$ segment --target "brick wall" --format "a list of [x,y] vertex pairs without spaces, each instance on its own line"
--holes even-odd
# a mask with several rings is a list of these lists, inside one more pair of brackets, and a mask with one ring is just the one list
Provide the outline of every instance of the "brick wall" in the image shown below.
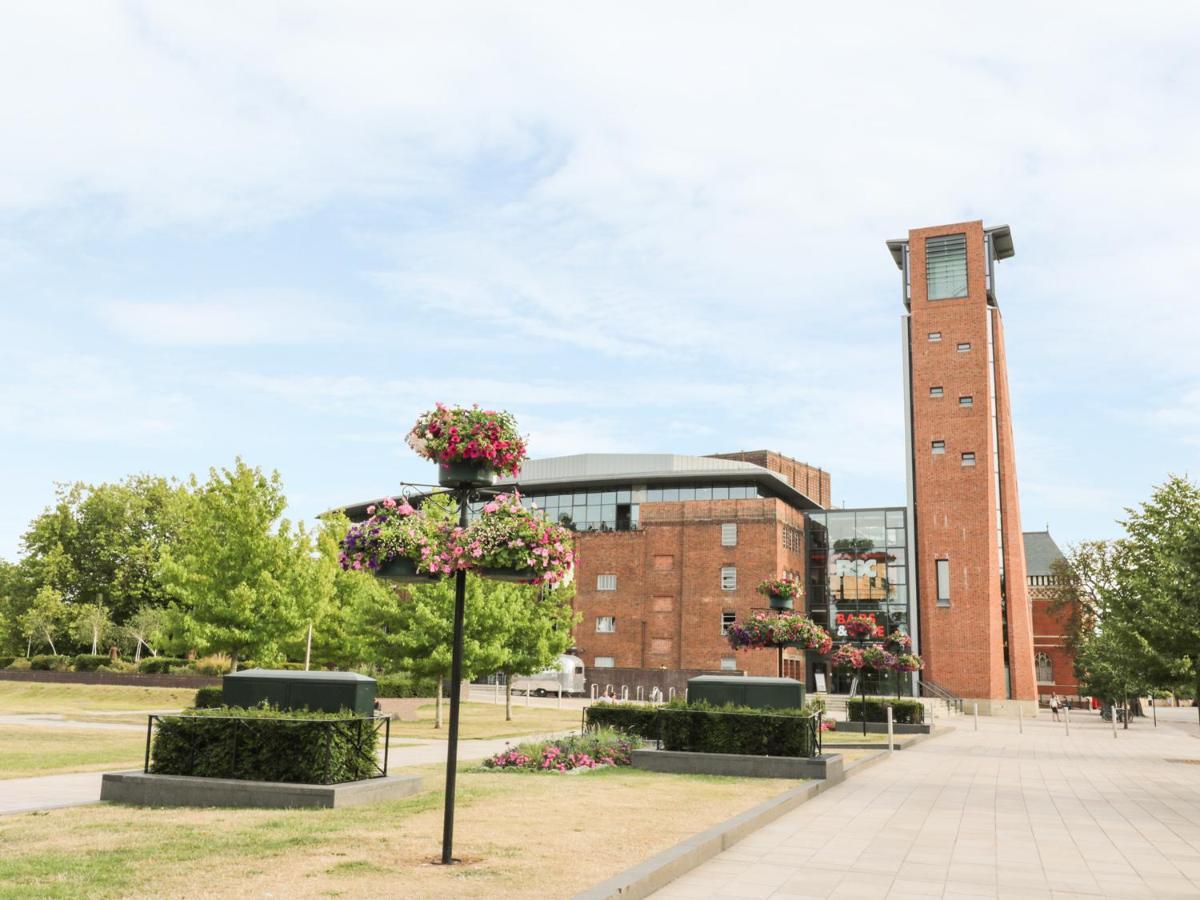
[[710,458],[716,458],[749,462],[780,474],[796,489],[826,509],[832,505],[830,474],[820,469],[773,451],[757,450],[712,454]]
[[1033,647],[1034,654],[1044,653],[1050,658],[1052,669],[1052,683],[1037,683],[1038,696],[1047,697],[1052,693],[1073,697],[1079,696],[1079,686],[1074,670],[1074,657],[1067,647],[1066,642],[1072,612],[1064,607],[1051,612],[1052,600],[1044,590],[1039,590],[1038,586],[1029,586],[1028,591],[1032,613]]

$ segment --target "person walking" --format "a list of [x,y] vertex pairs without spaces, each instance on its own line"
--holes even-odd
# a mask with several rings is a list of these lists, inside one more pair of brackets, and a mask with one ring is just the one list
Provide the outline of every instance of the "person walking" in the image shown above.
[[1057,694],[1052,695],[1049,703],[1053,721],[1059,721],[1059,699]]

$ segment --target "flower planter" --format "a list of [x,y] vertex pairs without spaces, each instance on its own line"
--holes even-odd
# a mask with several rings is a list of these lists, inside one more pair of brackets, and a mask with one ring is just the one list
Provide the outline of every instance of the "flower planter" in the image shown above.
[[496,477],[496,473],[486,461],[472,461],[443,462],[439,467],[439,484],[444,487],[478,487],[494,484]]
[[789,610],[793,609],[793,600],[791,597],[779,594],[769,594],[769,605],[772,610]]
[[539,573],[531,569],[511,569],[492,567],[479,567],[475,571],[482,577],[498,581],[514,583],[532,583]]
[[374,570],[376,577],[403,584],[428,584],[438,580],[440,576],[436,576],[425,573],[418,573],[414,562],[410,559],[401,557],[386,562]]

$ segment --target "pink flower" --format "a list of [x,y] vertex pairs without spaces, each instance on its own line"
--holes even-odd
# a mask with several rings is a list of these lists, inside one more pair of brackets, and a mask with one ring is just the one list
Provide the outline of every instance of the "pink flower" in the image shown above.
[[373,515],[376,510],[376,505],[369,505],[366,510],[368,515]]

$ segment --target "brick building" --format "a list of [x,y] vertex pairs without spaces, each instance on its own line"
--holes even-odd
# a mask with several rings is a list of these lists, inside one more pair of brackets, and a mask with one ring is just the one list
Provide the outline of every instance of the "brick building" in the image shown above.
[[996,291],[995,264],[1014,255],[1009,227],[986,228],[978,221],[911,230],[907,238],[887,243],[902,276],[903,324],[910,530],[915,536],[916,586],[921,652],[927,664],[922,678],[979,704],[982,710],[998,711],[1018,703],[1032,708],[1036,702],[1032,618],[1027,593],[1003,328]]
[[1051,609],[1056,598],[1054,589],[1061,575],[1055,570],[1055,563],[1065,562],[1064,556],[1048,531],[1024,532],[1028,592],[1032,608],[1035,667],[1035,675],[1039,697],[1046,700],[1052,694],[1079,699],[1079,687],[1074,668],[1074,657],[1067,645],[1066,637],[1069,632],[1073,610],[1066,607]]

